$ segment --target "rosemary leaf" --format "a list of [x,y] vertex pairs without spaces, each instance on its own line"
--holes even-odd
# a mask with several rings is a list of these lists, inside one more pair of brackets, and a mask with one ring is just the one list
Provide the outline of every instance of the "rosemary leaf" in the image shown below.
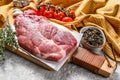
[[13,49],[14,51],[17,47],[18,49],[18,45],[17,42],[15,38],[16,33],[12,31],[14,30],[11,29],[11,26],[10,26],[8,18],[7,17],[6,21],[3,26],[5,28],[0,29],[0,58],[1,56],[4,61],[5,59],[5,53],[4,55],[5,47],[6,45],[10,47],[12,51]]

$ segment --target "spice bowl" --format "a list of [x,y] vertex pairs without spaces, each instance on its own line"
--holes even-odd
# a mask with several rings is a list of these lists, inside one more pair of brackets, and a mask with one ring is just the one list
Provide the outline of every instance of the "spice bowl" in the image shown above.
[[80,32],[80,33],[82,36],[80,43],[81,43],[81,46],[93,52],[97,52],[101,50],[104,46],[106,42],[106,39],[104,34],[102,30],[99,28],[95,26],[86,26],[82,28]]

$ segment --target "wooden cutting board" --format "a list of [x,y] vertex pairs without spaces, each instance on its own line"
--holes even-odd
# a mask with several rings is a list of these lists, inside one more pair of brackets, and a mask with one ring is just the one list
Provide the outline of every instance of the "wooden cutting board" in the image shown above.
[[[108,63],[105,57],[101,55],[96,54],[91,52],[86,49],[79,47],[71,58],[71,60],[73,63],[82,67],[89,70],[94,73],[99,74],[105,77],[109,77],[114,71],[116,68],[116,63],[112,60],[109,59],[110,62],[112,66],[110,67],[109,68]],[[21,56],[36,64],[45,68],[49,70],[55,70],[51,68],[47,65],[43,63],[36,58],[33,57],[26,52],[21,49],[18,49],[14,51],[15,54],[16,52],[16,54]],[[69,62],[69,58],[66,62],[66,63]],[[11,48],[7,47],[8,50],[11,50],[9,49]]]
[[109,59],[110,63],[112,66],[109,66],[109,65],[106,59],[103,55],[96,54],[91,52],[86,49],[79,47],[77,51],[75,53],[72,58],[72,62],[75,64],[80,65],[80,66],[89,70],[93,72],[94,73],[99,74],[105,77],[109,77],[114,71],[116,69],[116,65],[115,61]]

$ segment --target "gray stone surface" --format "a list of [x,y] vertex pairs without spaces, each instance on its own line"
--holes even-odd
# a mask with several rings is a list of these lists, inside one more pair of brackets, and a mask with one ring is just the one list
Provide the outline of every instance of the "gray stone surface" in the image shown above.
[[94,74],[91,72],[79,66],[77,66],[71,63],[69,63],[63,66],[58,72],[54,71],[49,71],[29,61],[17,55],[7,51],[5,52],[7,56],[7,57],[6,61],[2,64],[1,62],[0,65],[0,80],[120,80],[120,64],[118,64],[118,68],[117,69],[113,74],[111,77],[107,78],[103,77],[99,75]]

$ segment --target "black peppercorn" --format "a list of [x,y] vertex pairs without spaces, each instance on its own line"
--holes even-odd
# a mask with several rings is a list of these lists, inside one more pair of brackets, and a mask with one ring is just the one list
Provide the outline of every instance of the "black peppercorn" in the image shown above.
[[80,43],[80,47],[81,46],[94,52],[99,51],[102,49],[105,44],[106,40],[105,36],[103,32],[100,28],[93,26],[85,26],[87,27],[83,27],[80,32],[80,33],[82,36]]
[[83,37],[86,41],[88,44],[93,46],[98,47],[103,44],[103,37],[101,33],[98,29],[94,28],[90,28],[88,29],[84,32]]

